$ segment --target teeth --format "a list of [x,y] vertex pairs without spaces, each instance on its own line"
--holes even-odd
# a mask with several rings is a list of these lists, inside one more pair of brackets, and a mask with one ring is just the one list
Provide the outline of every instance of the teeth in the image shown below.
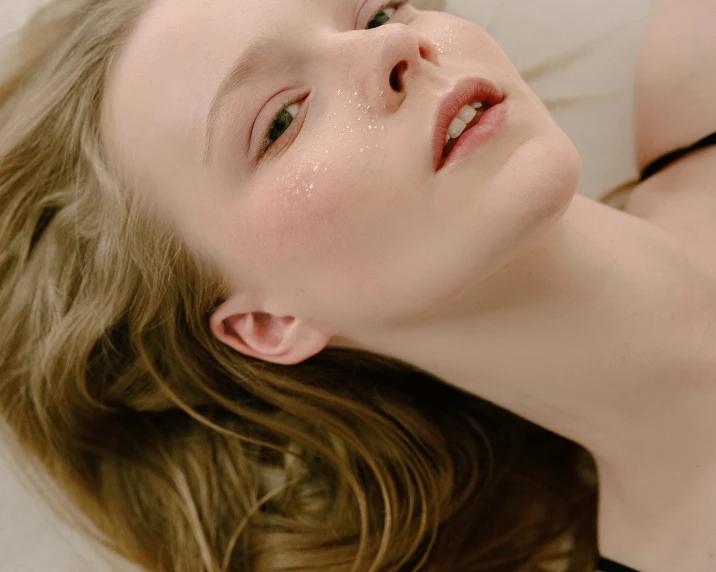
[[467,124],[459,118],[455,118],[451,124],[448,130],[448,134],[450,138],[456,138],[460,136],[466,128]]
[[474,119],[477,114],[477,109],[480,109],[485,105],[481,102],[475,102],[461,108],[457,116],[450,125],[446,137],[446,145],[451,138],[457,138],[463,133],[466,128],[468,123]]
[[457,116],[459,119],[467,124],[474,119],[477,114],[477,110],[468,105],[465,105],[459,112]]

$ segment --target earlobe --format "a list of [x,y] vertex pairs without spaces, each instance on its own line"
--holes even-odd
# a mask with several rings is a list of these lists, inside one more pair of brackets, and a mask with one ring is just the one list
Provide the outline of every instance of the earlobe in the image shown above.
[[210,327],[215,337],[236,351],[266,361],[288,365],[299,363],[322,351],[328,343],[330,337],[322,329],[304,322],[291,316],[280,317],[264,312],[232,313],[223,305],[210,317]]

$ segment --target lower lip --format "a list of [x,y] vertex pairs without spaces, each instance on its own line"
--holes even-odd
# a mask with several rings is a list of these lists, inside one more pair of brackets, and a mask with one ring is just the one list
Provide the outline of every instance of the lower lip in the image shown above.
[[490,107],[484,114],[476,125],[461,135],[457,143],[453,148],[448,156],[443,159],[438,170],[448,167],[459,162],[470,154],[493,136],[504,122],[507,116],[507,102],[506,100],[501,103]]

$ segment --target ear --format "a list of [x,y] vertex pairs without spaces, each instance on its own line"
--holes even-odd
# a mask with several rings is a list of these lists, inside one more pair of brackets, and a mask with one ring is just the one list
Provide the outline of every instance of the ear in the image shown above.
[[210,318],[210,328],[215,337],[238,352],[269,362],[288,365],[300,363],[323,350],[328,344],[331,336],[322,328],[292,316],[279,317],[269,313],[242,311],[237,307],[236,299],[229,299],[213,312]]

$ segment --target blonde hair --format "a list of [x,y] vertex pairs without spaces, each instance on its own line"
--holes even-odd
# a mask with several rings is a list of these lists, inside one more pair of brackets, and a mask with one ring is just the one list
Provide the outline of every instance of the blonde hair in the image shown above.
[[329,348],[305,362],[289,367],[256,360],[230,350],[209,332],[208,317],[229,292],[219,271],[178,239],[171,224],[141,200],[121,168],[106,155],[99,126],[104,85],[111,63],[143,12],[148,0],[56,0],[36,13],[20,35],[0,81],[0,359],[0,413],[28,468],[34,461],[70,498],[70,508],[55,507],[59,515],[113,551],[151,572],[285,571],[535,571],[567,555],[564,571],[591,572],[596,554],[597,488],[593,458],[580,446],[395,359],[349,349]]

